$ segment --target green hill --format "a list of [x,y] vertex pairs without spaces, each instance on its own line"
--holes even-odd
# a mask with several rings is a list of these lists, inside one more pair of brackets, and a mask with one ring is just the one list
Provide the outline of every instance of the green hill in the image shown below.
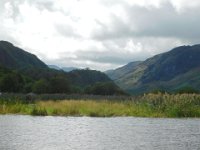
[[20,69],[32,67],[35,68],[47,68],[47,65],[44,63],[34,55],[23,50],[17,47],[16,47],[12,44],[8,42],[4,41],[0,41],[0,65],[13,69]]
[[[129,69],[130,71],[120,72],[121,76],[115,79],[116,75],[110,75],[108,72],[107,74],[110,78],[114,80],[116,84],[126,91],[132,94],[139,94],[147,92],[151,92],[156,90],[160,90],[170,92],[175,92],[180,89],[186,87],[190,87],[195,89],[200,90],[200,79],[199,75],[200,67],[200,45],[196,45],[192,46],[182,46],[175,48],[168,52],[157,55],[146,60]],[[123,68],[127,68],[127,65],[119,69],[123,71]],[[118,68],[115,72],[119,70]]]
[[[103,95],[124,94],[124,92],[117,86],[115,84],[107,75],[99,71],[86,69],[80,70],[75,70],[70,72],[66,72],[62,70],[51,69],[43,62],[34,55],[14,46],[13,44],[4,41],[0,41],[0,92],[29,93],[27,92],[42,93],[67,93],[72,94],[70,93],[89,94],[98,94]],[[107,87],[110,87],[110,91]],[[107,91],[103,90],[107,88]],[[110,92],[106,92],[109,90]]]

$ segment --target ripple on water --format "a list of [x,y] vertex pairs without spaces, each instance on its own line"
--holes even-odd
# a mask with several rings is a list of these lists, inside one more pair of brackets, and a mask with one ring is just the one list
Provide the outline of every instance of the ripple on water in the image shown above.
[[144,149],[153,150],[167,149],[172,150],[185,150],[189,149],[196,150],[200,150],[200,119],[176,119],[142,118],[126,117],[104,118],[78,117],[40,117],[9,115],[2,115],[0,118],[0,149],[4,150],[45,150],[108,150],[114,149],[116,150],[131,150],[136,149],[140,150]]

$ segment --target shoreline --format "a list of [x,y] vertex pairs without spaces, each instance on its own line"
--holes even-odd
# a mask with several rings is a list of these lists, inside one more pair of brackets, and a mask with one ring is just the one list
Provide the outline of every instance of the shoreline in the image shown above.
[[42,101],[36,101],[33,103],[27,104],[19,101],[13,102],[0,101],[0,114],[13,114],[39,116],[65,116],[80,117],[84,116],[93,117],[134,117],[157,118],[200,118],[200,95],[194,94],[168,95],[170,94],[149,94],[141,97],[136,101],[132,101],[128,100],[122,101],[97,100],[72,100],[74,99],[68,100],[60,100],[52,101],[54,100]]
[[199,120],[200,118],[200,117],[154,117],[148,116],[150,117],[134,116],[111,116],[107,117],[95,116],[73,116],[57,115],[48,115],[44,116],[38,115],[22,114],[13,114],[10,113],[6,114],[0,114],[0,116],[22,116],[37,117],[56,117],[71,118],[105,118],[109,119],[116,118],[132,118],[147,119],[175,119],[186,120],[195,119]]

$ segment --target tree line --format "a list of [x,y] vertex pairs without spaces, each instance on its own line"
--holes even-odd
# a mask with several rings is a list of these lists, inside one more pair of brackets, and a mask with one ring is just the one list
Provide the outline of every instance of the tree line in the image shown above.
[[6,68],[0,67],[0,92],[17,93],[29,93],[31,92],[39,94],[50,93],[54,94],[54,93],[79,94],[83,94],[106,95],[121,95],[125,94],[122,90],[111,81],[107,79],[102,80],[102,82],[98,82],[98,78],[100,78],[104,77],[96,72],[91,73],[89,70],[85,70],[81,72],[74,72],[70,74],[67,74],[63,72],[55,71],[43,70],[37,71],[37,69],[26,70],[24,74],[19,71],[15,70],[11,70]]

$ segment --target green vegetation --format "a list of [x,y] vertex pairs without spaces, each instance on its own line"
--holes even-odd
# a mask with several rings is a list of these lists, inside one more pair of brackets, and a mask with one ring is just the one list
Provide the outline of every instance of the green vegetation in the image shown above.
[[30,69],[26,69],[22,71],[18,70],[14,70],[10,69],[0,66],[0,92],[7,93],[5,92],[14,93],[35,93],[39,94],[50,93],[56,93],[79,94],[84,94],[107,95],[123,95],[125,94],[120,88],[116,86],[114,82],[109,79],[106,75],[98,71],[92,70],[76,70],[66,73],[62,71],[58,71],[49,69],[39,69],[35,68]]
[[[108,71],[106,73],[117,85],[125,91],[132,95],[152,92],[153,89],[160,89],[164,91],[171,92],[171,93],[176,92],[185,93],[186,90],[191,93],[195,92],[195,93],[200,91],[200,78],[199,74],[200,70],[200,45],[195,45],[191,46],[183,46],[177,47],[167,52],[159,54],[149,58],[144,61],[140,62],[132,62],[126,65],[121,67],[114,70]],[[186,89],[182,88],[186,87]],[[190,87],[191,89],[187,88]]]
[[100,117],[123,116],[128,116],[151,117],[200,117],[200,94],[178,94],[174,95],[158,93],[159,94],[147,94],[142,96],[136,97],[127,97],[127,100],[108,100],[104,99],[98,100],[86,100],[82,99],[78,100],[73,99],[69,100],[51,100],[45,101],[43,100],[30,102],[18,100],[17,98],[14,100],[8,100],[4,99],[0,100],[0,114],[18,114],[39,115],[44,116],[48,115],[57,116],[85,116]]
[[43,68],[47,68],[47,65],[43,62],[37,58],[38,57],[21,49],[13,45],[13,44],[6,41],[0,41],[0,64],[9,68],[16,69],[28,68],[32,67]]
[[[34,55],[14,46],[10,42],[0,41],[0,114],[13,114],[46,115],[79,116],[97,116],[101,117],[116,116],[130,116],[153,117],[200,117],[200,87],[199,67],[200,61],[200,45],[192,46],[185,46],[176,48],[169,52],[157,55],[143,62],[137,62],[131,63],[114,71],[107,72],[117,84],[117,85],[108,77],[103,72],[87,69],[79,70],[75,70],[67,73],[61,70],[51,69]],[[118,85],[131,94],[142,94],[146,92],[152,92],[154,93],[135,97],[130,97],[117,86]],[[172,93],[167,95],[166,91]]]
[[[125,93],[117,87],[113,81],[107,76],[103,73],[99,71],[93,70],[88,69],[90,68],[75,70],[69,72],[65,72],[62,70],[57,70],[48,68],[48,66],[34,55],[23,50],[6,41],[0,41],[0,92],[7,93],[35,93],[39,94],[50,93],[56,93],[79,94],[88,94],[86,93],[101,95],[115,94],[118,95]],[[101,89],[97,91],[93,89],[97,83],[101,83]],[[108,84],[110,88],[115,87],[114,89],[109,89],[113,92],[105,92],[104,89]],[[88,89],[92,89],[89,92]]]
[[100,82],[98,83],[97,83],[93,85],[89,86],[85,89],[85,93],[89,94],[102,95],[126,95],[126,93],[124,92],[117,86],[111,82],[106,82],[102,83]]
[[190,94],[197,93],[195,94],[199,93],[199,90],[196,89],[192,87],[188,86],[184,87],[183,87],[177,90],[177,93],[181,94],[186,93],[192,93]]

